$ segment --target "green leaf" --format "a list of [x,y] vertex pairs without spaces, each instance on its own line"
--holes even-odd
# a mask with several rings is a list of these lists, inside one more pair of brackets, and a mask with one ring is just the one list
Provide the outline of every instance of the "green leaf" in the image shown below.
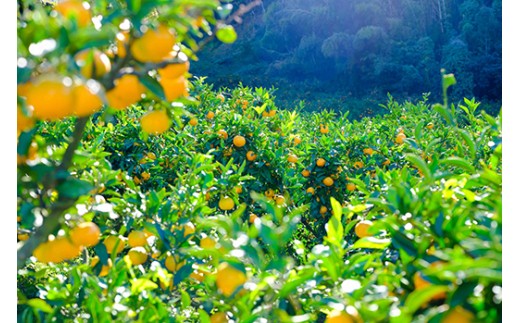
[[450,111],[446,108],[440,104],[434,104],[433,107],[434,111],[438,112],[446,121],[449,124],[454,126],[455,125],[454,118]]
[[233,27],[229,25],[225,25],[225,26],[219,28],[216,32],[216,36],[221,42],[229,44],[234,42],[237,38],[237,36],[236,32]]
[[183,309],[185,309],[189,307],[191,303],[191,298],[189,294],[185,291],[181,289],[180,288],[181,294],[181,304]]
[[417,290],[408,295],[404,305],[406,312],[411,314],[418,310],[422,305],[428,302],[436,295],[440,293],[448,291],[448,287],[443,285],[430,285],[430,286]]
[[457,131],[461,136],[464,141],[468,147],[470,154],[472,158],[475,158],[476,154],[476,145],[471,136],[468,132],[462,129],[456,129]]
[[159,83],[159,82],[150,76],[148,75],[143,75],[145,76],[140,76],[139,81],[155,95],[159,98],[164,101],[166,101],[166,97],[163,88]]
[[211,321],[210,317],[206,311],[204,309],[200,308],[198,311],[199,315],[199,319],[201,323],[211,323]]
[[415,136],[416,140],[420,140],[422,138],[422,134],[425,122],[426,121],[421,121],[416,125],[415,130]]
[[355,242],[353,246],[349,247],[352,249],[362,248],[369,249],[384,249],[390,245],[392,240],[388,239],[383,239],[372,237],[363,237]]
[[284,298],[294,291],[297,287],[309,280],[315,275],[315,271],[307,271],[307,272],[295,279],[291,281],[285,283],[279,292],[279,298]]
[[411,163],[417,168],[421,171],[427,181],[431,181],[432,177],[431,171],[425,161],[420,157],[414,154],[405,154],[405,159]]
[[475,168],[471,164],[471,163],[464,159],[459,157],[450,157],[440,161],[439,163],[443,165],[451,166],[459,168],[465,170],[471,174],[475,173]]
[[135,295],[140,293],[145,290],[152,290],[158,288],[158,285],[150,280],[143,278],[139,278],[131,281],[131,291],[132,295]]
[[39,310],[46,313],[50,313],[53,311],[52,307],[43,300],[38,298],[34,298],[27,301],[27,304],[33,308],[34,309]]
[[454,74],[450,73],[451,74],[447,74],[443,75],[443,79],[442,81],[443,87],[444,89],[448,89],[451,86],[456,84],[456,80]]
[[57,190],[60,196],[66,198],[75,199],[83,195],[87,195],[94,187],[88,182],[73,178],[71,178],[66,181],[58,186]]
[[177,285],[186,278],[194,271],[190,262],[182,267],[175,273],[174,280],[174,285]]

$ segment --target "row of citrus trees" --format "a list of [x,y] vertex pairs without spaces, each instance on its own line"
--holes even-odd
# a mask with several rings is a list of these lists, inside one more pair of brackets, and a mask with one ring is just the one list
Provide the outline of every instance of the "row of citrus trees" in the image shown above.
[[[501,119],[478,111],[478,103],[468,100],[458,106],[430,105],[425,97],[422,102],[398,104],[389,96],[386,115],[352,122],[344,115],[277,110],[270,90],[240,87],[215,91],[198,78],[187,84],[188,56],[193,57],[201,31],[215,35],[222,41],[233,41],[233,29],[214,18],[225,18],[230,8],[215,1],[142,1],[126,1],[68,1],[45,7],[35,2],[19,11],[18,156],[18,321],[126,321],[219,322],[398,322],[421,321],[445,322],[500,321],[501,315]],[[444,92],[455,82],[452,75],[444,75]]]

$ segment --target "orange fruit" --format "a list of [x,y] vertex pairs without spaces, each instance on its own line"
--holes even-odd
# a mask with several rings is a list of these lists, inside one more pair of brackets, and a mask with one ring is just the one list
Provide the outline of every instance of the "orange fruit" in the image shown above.
[[25,241],[29,239],[29,234],[25,233],[21,233],[17,234],[17,239],[20,241]]
[[303,169],[301,173],[303,177],[309,177],[310,175],[310,171],[306,169]]
[[[116,250],[116,254],[119,253],[124,250],[126,242],[121,237],[113,235],[112,235],[105,238],[104,242],[103,242],[106,248],[108,253],[110,254],[115,250]],[[117,249],[115,249],[116,247],[117,245]]]
[[218,205],[221,210],[230,210],[234,208],[235,206],[235,204],[232,198],[228,196],[225,196],[220,198]]
[[107,55],[102,52],[99,49],[95,48],[93,49],[89,49],[83,50],[77,53],[74,57],[76,63],[80,68],[80,73],[86,78],[91,78],[93,77],[98,78],[108,73],[111,69],[111,64],[110,60]]
[[289,154],[287,158],[287,161],[290,163],[296,163],[298,162],[298,158],[297,156],[293,154]]
[[334,184],[334,180],[330,177],[327,177],[323,179],[322,183],[326,186],[332,186]]
[[285,197],[281,195],[276,195],[275,197],[275,201],[276,205],[285,205]]
[[[112,266],[112,260],[109,258],[107,262],[107,265],[103,265],[101,270],[99,274],[100,277],[103,277],[107,275],[109,271]],[[91,260],[91,262],[90,266],[93,268],[98,264],[100,260],[98,256],[94,256]]]
[[432,128],[433,130],[434,126],[433,122],[429,122],[426,127],[431,130]]
[[147,181],[151,177],[150,173],[149,173],[145,171],[146,172],[142,172],[141,174],[141,178],[145,181]]
[[189,124],[192,126],[196,126],[198,124],[198,120],[196,118],[192,118],[191,120],[190,118]]
[[387,159],[382,163],[385,167],[386,166],[390,165],[390,163],[391,163],[389,159]]
[[20,105],[17,105],[17,129],[18,133],[29,130],[34,126],[35,122],[36,121],[32,118],[33,108],[31,107],[27,107],[28,113],[28,115],[25,115]]
[[475,321],[475,315],[461,306],[457,306],[451,310],[441,319],[441,323],[470,323]]
[[266,190],[264,194],[265,194],[266,197],[273,197],[275,194],[274,190],[270,188]]
[[356,189],[356,185],[352,183],[348,183],[347,186],[347,190],[350,191],[354,191]]
[[367,155],[372,155],[374,152],[375,151],[371,148],[365,148],[364,150],[363,148],[363,153]]
[[322,167],[324,166],[326,162],[325,159],[322,158],[318,158],[316,162],[316,164],[318,167]]
[[174,79],[162,78],[158,81],[162,87],[164,91],[165,96],[168,101],[174,101],[182,97],[188,96],[188,84],[184,76],[182,76]]
[[315,193],[315,189],[312,187],[308,187],[310,188],[307,188],[306,192],[312,195]]
[[52,243],[50,249],[52,250],[50,251],[55,253],[59,260],[57,261],[69,260],[78,257],[84,247],[76,245],[70,241],[67,237],[61,236],[50,242]]
[[213,111],[209,111],[206,115],[206,118],[211,120],[212,119],[215,117],[215,113]]
[[224,138],[222,139],[226,139],[228,138],[228,134],[227,133],[224,129],[219,129],[217,133],[219,137]]
[[372,221],[366,220],[362,220],[355,225],[355,234],[360,238],[366,237],[368,236],[372,236],[372,234],[369,234],[368,231],[371,226],[372,228],[373,223]]
[[400,132],[396,137],[397,138],[395,140],[397,144],[402,144],[406,138],[406,135],[404,133]]
[[249,223],[254,223],[254,221],[259,217],[256,214],[252,213],[250,213],[249,218]]
[[171,121],[165,110],[155,110],[148,112],[142,116],[140,122],[143,132],[150,134],[159,134],[163,133],[169,129],[171,124]]
[[70,231],[70,237],[72,241],[75,245],[81,246],[90,247],[97,245],[100,239],[101,232],[99,228],[95,223],[91,222],[84,222],[79,224],[74,228]]
[[326,213],[327,213],[328,210],[326,206],[321,206],[320,209],[320,214],[322,214],[322,215]]
[[100,85],[96,81],[91,80],[85,84],[77,84],[73,87],[72,91],[74,99],[74,114],[79,117],[83,117],[88,116],[98,111],[102,108],[103,104],[102,100],[98,95],[100,89]]
[[147,62],[158,63],[169,57],[174,45],[175,45],[176,39],[174,33],[168,26],[161,24],[155,29],[149,28],[143,35],[143,36],[135,40],[131,45],[130,50],[134,58],[142,62]]
[[237,147],[242,147],[246,144],[246,140],[245,137],[241,136],[242,135],[238,135],[233,138],[233,144]]
[[257,157],[257,155],[252,151],[248,151],[246,155],[246,159],[249,161],[254,161]]
[[211,315],[210,319],[210,323],[225,323],[229,322],[227,318],[225,313],[223,312],[218,312]]
[[130,249],[127,254],[131,261],[132,265],[140,265],[146,262],[148,256],[146,251],[143,247],[139,246]]
[[235,291],[247,281],[246,274],[232,266],[226,262],[224,262],[219,265],[217,269],[216,280],[216,284],[219,291],[224,295],[228,297],[232,295]]
[[356,321],[347,313],[344,311],[334,310],[328,314],[325,320],[325,323],[355,323]]
[[142,247],[148,244],[147,243],[146,235],[143,231],[139,231],[133,230],[128,236],[128,245],[131,247]]
[[[419,290],[427,287],[432,285],[433,284],[423,278],[422,272],[418,271],[414,274],[413,278],[413,282],[416,290]],[[446,298],[446,292],[442,291],[433,296],[431,299],[434,300],[441,300]],[[433,263],[429,266],[434,267],[439,266],[443,264],[441,261],[438,261]]]
[[26,97],[27,94],[29,90],[32,86],[33,84],[30,82],[25,82],[27,83],[23,83],[17,84],[17,95],[22,97]]
[[320,133],[325,134],[327,134],[329,131],[329,129],[327,125],[322,125],[324,124],[320,125]]
[[135,103],[139,101],[141,97],[145,92],[145,88],[139,81],[138,76],[131,74],[125,74],[121,78],[114,80],[114,88],[106,92],[107,102],[108,100],[108,105],[112,107],[117,110],[122,110],[130,105]]
[[174,79],[184,75],[189,69],[190,65],[189,61],[184,61],[186,62],[174,64],[170,64],[163,68],[158,69],[158,72],[161,78],[165,78]]
[[206,236],[200,240],[200,247],[203,249],[211,249],[215,247],[216,245],[216,241],[212,238],[208,236]]
[[67,0],[59,2],[54,8],[54,9],[64,17],[71,20],[75,19],[79,27],[85,27],[91,23],[91,14],[89,10],[88,3],[84,2],[80,0]]
[[270,117],[274,117],[276,114],[276,110],[271,110],[268,112],[268,116]]
[[299,136],[295,136],[293,140],[294,145],[297,145],[301,143],[301,138]]
[[196,229],[193,223],[192,222],[188,222],[182,226],[182,229],[184,233],[183,236],[186,237],[195,233]]
[[240,185],[235,187],[235,191],[237,194],[241,194],[243,191],[242,185],[241,187]]
[[215,97],[221,101],[222,104],[225,100],[225,98],[223,94],[219,94]]
[[58,120],[69,116],[73,114],[74,104],[73,94],[71,85],[73,84],[70,79],[57,76],[52,76],[47,78],[43,78],[39,80],[34,81],[27,91],[26,98],[27,105],[33,107],[33,116],[38,119],[50,121]]
[[175,272],[181,268],[185,263],[185,261],[180,262],[180,258],[179,255],[175,254],[173,255],[169,254],[165,260],[165,267],[171,272]]

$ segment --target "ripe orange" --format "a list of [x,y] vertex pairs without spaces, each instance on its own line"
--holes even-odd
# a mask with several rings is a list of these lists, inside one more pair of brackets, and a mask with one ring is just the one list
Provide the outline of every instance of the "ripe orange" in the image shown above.
[[309,177],[310,175],[310,171],[306,169],[303,169],[301,173],[303,177]]
[[310,188],[307,188],[306,192],[312,195],[315,193],[315,189],[312,187],[308,187]]
[[274,196],[275,194],[274,190],[270,188],[266,190],[264,194],[265,194],[265,196],[269,198]]
[[257,157],[257,155],[252,151],[248,151],[246,155],[246,159],[249,161],[254,161]]
[[402,144],[406,138],[406,135],[404,133],[400,132],[396,137],[395,141],[397,142],[395,143]]
[[441,319],[441,323],[470,323],[475,321],[475,315],[461,306],[457,306],[451,310]]
[[275,197],[275,201],[276,205],[285,205],[285,197],[281,195],[276,195]]
[[290,163],[296,163],[298,162],[298,158],[297,156],[293,154],[289,154],[287,158],[287,161]]
[[325,323],[354,323],[358,320],[355,320],[347,313],[344,311],[334,310],[328,314],[325,320]]
[[228,134],[227,133],[224,129],[219,129],[217,133],[219,137],[224,138],[222,139],[226,139],[228,138]]
[[[100,277],[103,277],[107,275],[109,271],[112,266],[112,260],[109,258],[107,262],[107,265],[103,265],[101,270],[99,274]],[[100,260],[98,256],[94,256],[91,260],[91,262],[90,266],[93,268],[98,264]]]
[[374,152],[375,151],[371,148],[365,148],[364,150],[363,148],[363,153],[367,155],[372,155]]
[[211,120],[212,119],[215,117],[215,113],[213,111],[209,111],[206,115],[206,118]]
[[50,121],[54,121],[64,118],[73,114],[74,104],[72,89],[72,83],[70,79],[57,76],[53,76],[33,81],[26,94],[27,105],[33,107],[33,116],[38,119]]
[[147,114],[143,115],[140,121],[141,127],[143,131],[149,134],[159,134],[163,133],[169,129],[171,122],[170,118],[165,110],[155,110],[145,113]]
[[235,191],[237,194],[241,194],[243,191],[243,190],[242,186],[239,185],[235,187]]
[[77,84],[73,87],[72,92],[74,99],[74,114],[79,117],[83,117],[88,116],[98,111],[102,108],[103,104],[102,99],[97,95],[99,94],[100,86],[97,82],[91,80],[85,84]]
[[183,261],[181,263],[179,255],[175,254],[173,255],[169,254],[165,260],[165,267],[171,272],[176,272],[187,262]]
[[20,105],[17,105],[17,130],[18,134],[24,131],[30,130],[34,125],[35,123],[34,119],[32,117],[33,112],[33,108],[28,106],[27,109],[28,115],[25,115]]
[[431,130],[432,128],[433,130],[434,126],[433,122],[429,122],[426,127]]
[[326,162],[325,159],[322,158],[318,158],[316,162],[316,164],[318,167],[322,167],[324,166]]
[[25,241],[29,239],[29,234],[25,233],[21,233],[17,234],[17,239],[20,241]]
[[254,223],[254,221],[259,217],[256,214],[252,213],[250,213],[249,218],[249,223]]
[[293,140],[293,142],[296,146],[297,145],[301,143],[301,138],[299,136],[295,136]]
[[198,120],[196,118],[192,118],[191,120],[190,118],[189,124],[192,126],[196,126],[198,124]]
[[361,161],[357,161],[352,165],[357,169],[359,169],[363,167],[364,165],[365,164]]
[[200,240],[200,247],[203,249],[211,249],[215,247],[216,245],[216,241],[212,238],[208,236],[206,236]]
[[332,186],[334,184],[334,180],[330,177],[327,177],[323,179],[322,183],[327,186]]
[[145,181],[147,181],[151,177],[150,173],[149,173],[145,171],[141,173],[141,178]]
[[183,234],[184,237],[186,237],[195,233],[196,229],[193,223],[191,222],[187,222],[186,224],[182,225],[182,229],[184,233]]
[[186,60],[185,62],[181,63],[174,64],[170,64],[163,68],[159,69],[158,68],[158,72],[161,77],[161,78],[165,78],[174,79],[184,75],[189,69],[190,65],[189,61]]
[[223,94],[219,94],[215,97],[221,101],[222,104],[225,100],[225,98]]
[[[115,250],[116,250],[116,254],[119,253],[124,250],[126,242],[122,238],[118,236],[113,235],[105,238],[104,242],[103,242],[106,248],[108,253],[111,254],[113,250]],[[116,248],[116,244],[117,245],[117,249],[114,248]]]
[[168,101],[174,101],[182,97],[188,96],[188,84],[183,75],[179,77],[174,79],[164,78],[160,78],[159,82],[163,89],[165,94],[165,96]]
[[241,136],[242,135],[238,135],[233,138],[233,144],[237,147],[242,147],[246,144],[246,140],[245,137]]
[[76,245],[70,241],[67,237],[61,236],[50,242],[51,244],[50,250],[55,253],[57,258],[58,258],[58,262],[65,260],[69,260],[78,257],[84,247]]
[[121,78],[114,80],[114,88],[106,92],[107,102],[108,100],[108,105],[117,110],[122,110],[130,105],[135,103],[139,101],[141,97],[145,92],[145,88],[139,81],[138,76],[131,74],[124,74]]
[[217,287],[222,294],[228,297],[232,295],[236,290],[238,288],[244,284],[247,280],[246,274],[237,269],[225,261],[218,266],[217,270],[216,281]]
[[322,215],[326,213],[327,213],[328,210],[326,206],[321,206],[320,209],[320,214],[322,214]]
[[320,127],[320,133],[325,134],[327,134],[329,131],[329,129],[327,125],[325,125],[321,124]]
[[[419,270],[414,274],[413,278],[413,282],[416,290],[419,290],[427,287],[432,285],[433,284],[424,279],[422,274]],[[431,299],[434,300],[441,300],[446,298],[446,292],[442,291],[433,296]],[[443,264],[442,263],[441,261],[436,261],[438,262],[435,262],[430,265],[431,267],[435,267]]]
[[373,235],[368,233],[369,228],[373,226],[373,222],[372,222],[368,220],[363,220],[359,222],[358,222],[355,227],[355,233],[359,238],[368,237],[366,236],[371,236]]
[[235,204],[232,198],[228,196],[224,196],[220,198],[218,205],[221,210],[230,210],[234,208],[235,206]]
[[382,163],[385,167],[386,166],[390,165],[390,163],[391,163],[389,159],[387,159]]
[[225,323],[229,322],[227,318],[225,313],[223,312],[218,312],[211,315],[210,319],[210,323]]
[[91,78],[93,77],[98,78],[108,73],[111,69],[111,64],[110,60],[107,55],[102,52],[99,49],[95,48],[93,49],[89,49],[83,50],[77,53],[74,57],[76,63],[80,68],[80,73],[86,78]]
[[142,62],[147,62],[158,63],[166,59],[170,54],[176,41],[173,31],[167,25],[160,25],[155,29],[149,28],[143,35],[143,36],[135,40],[131,45],[130,50],[134,58]]
[[101,232],[99,228],[95,223],[91,222],[84,222],[79,224],[74,228],[70,231],[70,237],[72,241],[75,245],[89,247],[97,245],[100,239]]
[[356,189],[356,185],[352,183],[348,183],[347,186],[347,190],[350,191],[354,191]]
[[64,17],[71,20],[73,19],[77,21],[78,26],[83,27],[88,26],[91,22],[91,14],[89,10],[88,4],[80,0],[66,0],[59,3],[53,8]]
[[276,114],[276,110],[271,110],[268,112],[268,116],[270,117],[274,117]]
[[147,245],[147,243],[146,234],[142,231],[137,231],[133,230],[128,236],[128,245],[131,247],[142,247],[146,245]]
[[148,256],[146,251],[143,247],[139,246],[137,247],[132,248],[128,251],[128,255],[133,266],[134,265],[140,265],[146,262]]

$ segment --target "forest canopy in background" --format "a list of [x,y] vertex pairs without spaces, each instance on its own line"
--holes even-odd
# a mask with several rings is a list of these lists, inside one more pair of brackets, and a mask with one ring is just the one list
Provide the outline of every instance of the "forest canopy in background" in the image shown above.
[[[262,5],[244,17],[242,24],[237,25],[238,39],[233,45],[213,42],[200,53],[200,61],[194,63],[193,71],[195,75],[208,75],[208,81],[219,87],[232,87],[239,83],[250,86],[277,87],[278,104],[291,109],[300,100],[306,100],[308,110],[332,109],[337,110],[351,109],[351,115],[359,117],[376,113],[373,108],[386,101],[388,93],[399,100],[414,100],[422,98],[423,93],[431,93],[430,100],[441,100],[441,67],[457,76],[457,85],[450,91],[450,98],[455,101],[473,97],[484,102],[492,113],[499,111],[501,98],[502,48],[502,4],[500,0],[420,0],[331,0],[325,1],[303,0],[264,0]],[[250,1],[233,1],[235,6]]]

